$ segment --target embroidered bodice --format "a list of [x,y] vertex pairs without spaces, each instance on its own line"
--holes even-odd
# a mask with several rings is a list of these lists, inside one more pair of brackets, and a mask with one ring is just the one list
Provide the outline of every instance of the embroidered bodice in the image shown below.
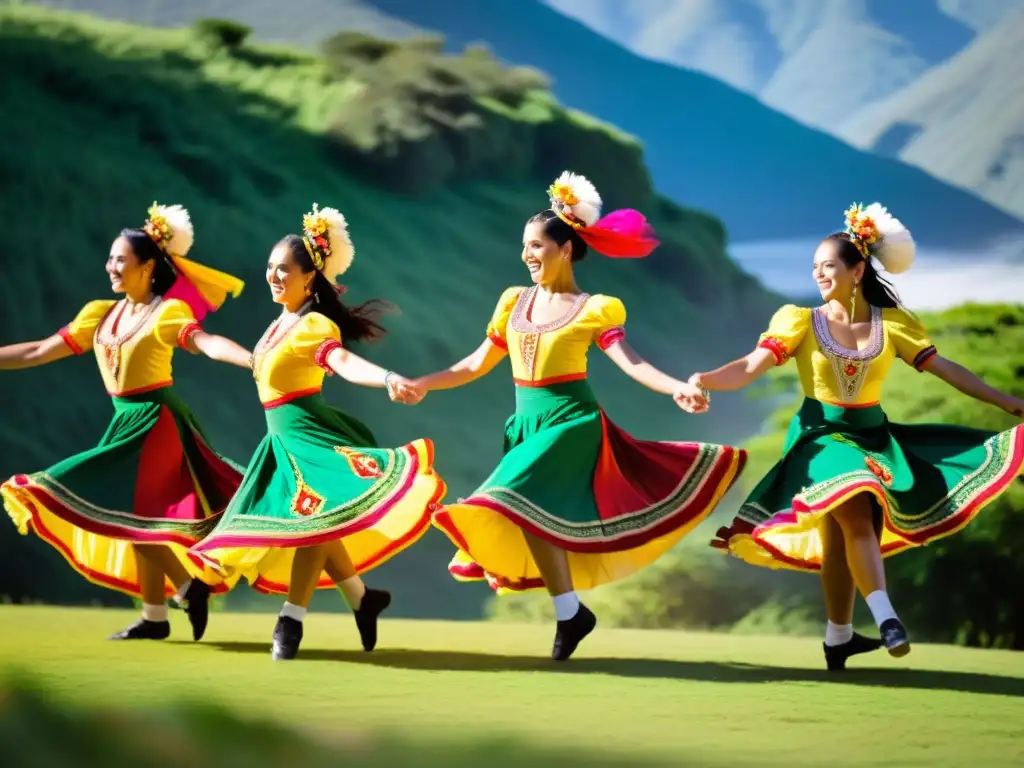
[[493,343],[509,352],[515,384],[536,387],[586,378],[588,348],[595,343],[603,350],[625,337],[626,308],[618,298],[600,295],[579,294],[565,316],[540,326],[529,320],[537,291],[536,285],[528,288],[515,287],[507,289],[500,298],[487,329],[487,335]]
[[852,406],[874,405],[880,401],[883,385],[894,360],[898,358],[919,370],[936,352],[923,326],[915,316],[901,308],[871,308],[871,329],[868,343],[863,350],[850,350],[837,343],[832,336],[825,313],[821,308],[809,309],[786,304],[775,313],[766,332],[760,337],[758,346],[772,351],[779,366],[791,358],[795,358],[805,396],[824,402]]
[[172,355],[176,346],[188,349],[190,336],[201,329],[187,304],[177,299],[163,300],[156,296],[151,303],[135,314],[128,314],[126,301],[100,300],[89,302],[69,324],[58,332],[75,355],[94,350],[104,384],[109,394],[116,396],[135,394],[171,385],[172,381]]
[[331,372],[326,359],[333,350],[342,346],[339,327],[331,320],[317,311],[301,315],[283,316],[270,325],[254,349],[252,357],[253,371],[261,403],[267,408],[282,404],[298,398],[320,392],[326,375]]

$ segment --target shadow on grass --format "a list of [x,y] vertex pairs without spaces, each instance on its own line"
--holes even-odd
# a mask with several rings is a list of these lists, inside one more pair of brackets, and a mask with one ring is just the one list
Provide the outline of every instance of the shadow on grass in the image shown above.
[[[955,691],[960,692],[1024,697],[1024,678],[949,671],[902,669],[850,669],[841,673],[830,673],[824,670],[721,662],[660,659],[598,658],[580,657],[563,664],[539,657],[496,655],[497,654],[405,649],[386,649],[368,653],[353,650],[312,648],[300,651],[298,661],[333,661],[412,670],[472,672],[545,671],[561,674],[604,674],[630,678],[657,678],[726,683],[822,682],[860,686]],[[269,654],[269,643],[247,642],[218,642],[205,644],[227,652]]]

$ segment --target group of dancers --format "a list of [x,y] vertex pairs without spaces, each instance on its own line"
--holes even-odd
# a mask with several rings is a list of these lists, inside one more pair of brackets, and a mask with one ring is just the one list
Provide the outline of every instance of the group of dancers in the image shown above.
[[[583,293],[576,281],[576,265],[592,250],[613,258],[647,257],[659,244],[643,214],[627,209],[601,216],[602,199],[587,178],[566,171],[548,189],[550,206],[526,221],[521,254],[531,284],[503,291],[477,350],[445,370],[412,379],[382,368],[351,352],[347,344],[383,336],[378,302],[345,305],[338,281],[355,256],[346,220],[337,209],[313,207],[298,234],[285,235],[272,249],[265,269],[271,297],[283,310],[252,350],[202,329],[201,321],[244,287],[240,280],[187,259],[194,233],[187,209],[153,204],[143,227],[123,230],[113,244],[105,267],[117,298],[90,302],[61,330],[45,340],[0,347],[0,370],[38,366],[93,349],[115,413],[98,445],[36,473],[14,475],[0,486],[5,507],[21,533],[35,532],[90,581],[141,598],[142,616],[112,639],[166,639],[170,633],[167,598],[182,606],[198,642],[207,628],[210,595],[230,590],[243,578],[257,591],[287,595],[272,635],[272,658],[295,659],[302,639],[304,617],[314,590],[337,587],[351,608],[364,650],[376,646],[378,618],[391,602],[390,593],[365,585],[361,576],[416,542],[433,523],[457,548],[448,570],[459,581],[486,580],[499,594],[545,588],[553,601],[557,622],[551,658],[566,661],[597,623],[577,593],[633,574],[665,553],[711,513],[742,472],[747,454],[740,448],[693,442],[636,440],[609,420],[587,382],[587,352],[595,344],[629,376],[691,413],[707,412],[713,391],[737,390],[794,357],[806,397],[791,424],[781,459],[751,492],[730,527],[720,529],[712,544],[756,566],[820,572],[827,612],[824,654],[829,670],[842,670],[850,656],[884,647],[895,657],[909,652],[910,640],[886,592],[883,558],[958,531],[1013,482],[1024,465],[1024,424],[999,433],[954,426],[891,424],[879,404],[883,382],[896,359],[936,376],[968,395],[1022,417],[1024,401],[995,389],[936,351],[925,329],[876,270],[904,272],[914,260],[914,243],[907,229],[878,204],[847,210],[845,229],[825,238],[814,253],[814,276],[824,303],[814,308],[782,307],[749,356],[679,380],[644,361],[626,342],[624,304],[612,296]],[[505,425],[503,459],[469,497],[445,504],[446,484],[435,470],[433,444],[424,438],[396,448],[379,447],[366,425],[324,401],[323,378],[334,373],[358,385],[385,389],[392,402],[414,405],[431,391],[459,388],[491,372],[506,355],[510,358],[517,408]],[[219,454],[171,383],[175,347],[251,370],[268,429],[245,470]],[[862,594],[880,630],[876,639],[852,631],[855,591]]]

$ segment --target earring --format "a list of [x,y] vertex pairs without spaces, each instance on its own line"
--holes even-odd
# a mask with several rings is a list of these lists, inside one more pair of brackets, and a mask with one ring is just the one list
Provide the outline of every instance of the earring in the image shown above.
[[851,324],[854,321],[856,306],[858,283],[855,281],[853,289],[851,305],[850,320]]
[[306,284],[305,289],[305,294],[307,297],[311,295],[311,289],[309,284]]

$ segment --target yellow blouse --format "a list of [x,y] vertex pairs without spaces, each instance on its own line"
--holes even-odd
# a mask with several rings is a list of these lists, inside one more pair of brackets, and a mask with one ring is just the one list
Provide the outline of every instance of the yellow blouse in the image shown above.
[[786,304],[775,313],[766,332],[760,338],[758,346],[772,351],[779,366],[791,357],[795,358],[805,396],[824,402],[848,406],[867,406],[880,402],[883,385],[893,361],[898,358],[920,370],[936,352],[921,322],[912,314],[900,308],[871,308],[871,333],[868,345],[861,351],[844,349],[832,338],[825,314],[820,308],[810,309]]
[[561,319],[542,325],[536,325],[528,319],[537,290],[536,285],[528,288],[515,287],[507,289],[501,296],[487,329],[487,335],[494,344],[509,352],[515,383],[520,386],[538,387],[586,378],[588,348],[594,343],[604,350],[625,337],[626,308],[619,299],[610,296],[580,294],[570,310]]
[[132,316],[126,312],[126,302],[113,300],[99,300],[88,303],[70,324],[60,330],[59,334],[74,353],[79,355],[94,349],[105,387],[110,395],[123,396],[157,389],[172,384],[172,355],[176,346],[192,351],[190,345],[191,336],[201,329],[187,304],[179,299],[162,300],[158,297],[147,308]]
[[326,375],[333,374],[327,363],[328,354],[342,346],[340,330],[332,320],[317,312],[310,312],[296,318],[280,319],[270,326],[253,351],[253,375],[256,381],[260,400],[265,408],[271,408],[301,397],[319,393]]

